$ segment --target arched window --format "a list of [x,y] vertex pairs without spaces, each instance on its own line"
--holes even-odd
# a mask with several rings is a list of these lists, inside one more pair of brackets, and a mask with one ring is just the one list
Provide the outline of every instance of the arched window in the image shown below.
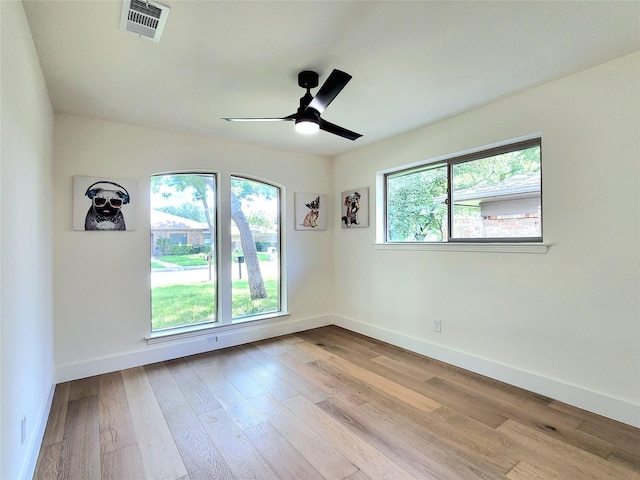
[[[169,334],[220,326],[283,314],[280,247],[281,243],[281,189],[274,185],[246,177],[234,176],[223,179],[215,173],[172,173],[153,175],[150,182],[151,274],[151,332],[158,334]],[[220,213],[226,209],[231,220],[228,224],[219,224]],[[220,195],[219,183],[225,180],[230,195]]]

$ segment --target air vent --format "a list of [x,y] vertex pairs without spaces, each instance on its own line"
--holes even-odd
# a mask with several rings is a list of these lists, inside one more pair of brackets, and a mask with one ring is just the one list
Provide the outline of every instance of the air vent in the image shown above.
[[144,37],[159,42],[168,15],[171,8],[151,1],[141,0],[123,0],[123,5],[121,17],[121,30],[130,32],[139,36]]

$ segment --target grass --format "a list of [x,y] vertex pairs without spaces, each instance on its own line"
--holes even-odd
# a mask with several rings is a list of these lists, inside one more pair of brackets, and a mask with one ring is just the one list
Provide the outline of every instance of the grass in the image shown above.
[[[206,266],[207,262],[204,258],[205,254],[201,253],[200,254],[180,255],[175,255],[157,256],[152,259],[152,268],[161,268],[164,266],[154,261],[157,260],[185,267],[190,266]],[[270,261],[269,254],[264,252],[258,252],[258,261]],[[232,260],[235,264],[238,252],[232,255]]]
[[152,330],[156,330],[215,321],[216,307],[215,285],[210,282],[198,282],[200,283],[164,285],[154,287],[151,292],[152,304]]
[[204,254],[200,253],[201,254],[179,255],[173,255],[161,256],[155,257],[155,260],[159,260],[181,266],[204,266],[208,264],[204,258]]
[[[177,284],[156,286],[152,290],[152,329],[157,330],[216,321],[216,311],[215,284],[211,282],[198,282],[186,284]],[[268,298],[255,300],[250,299],[248,280],[239,280],[233,281],[232,290],[232,313],[234,318],[277,311],[279,307],[278,294],[278,281],[274,279],[265,279],[265,286]]]

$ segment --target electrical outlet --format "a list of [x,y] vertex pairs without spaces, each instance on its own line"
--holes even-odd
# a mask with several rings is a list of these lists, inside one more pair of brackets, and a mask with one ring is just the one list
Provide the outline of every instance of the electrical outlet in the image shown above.
[[22,416],[21,421],[21,445],[25,443],[24,442],[26,438],[26,414]]
[[218,337],[216,336],[207,336],[206,339],[208,344],[213,344],[218,342]]
[[437,319],[433,321],[433,331],[439,333],[441,333],[442,329],[442,325],[441,320]]

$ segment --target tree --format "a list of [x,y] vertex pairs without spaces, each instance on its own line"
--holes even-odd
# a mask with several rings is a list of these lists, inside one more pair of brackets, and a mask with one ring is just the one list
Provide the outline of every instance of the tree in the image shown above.
[[[257,191],[257,187],[251,185],[255,183],[244,180],[233,188],[231,194],[231,216],[239,231],[246,266],[251,298],[255,300],[268,297],[261,272],[255,242],[250,228],[250,224],[242,209],[242,203],[238,195]],[[209,203],[209,199],[214,198],[215,187],[212,175],[184,174],[177,175],[166,175],[152,177],[152,190],[159,193],[162,184],[169,187],[177,192],[191,192],[193,200],[202,203],[206,222],[209,226],[210,236],[212,240],[216,238],[215,231],[215,224],[212,219],[215,212]],[[163,193],[164,196],[171,196],[171,191]],[[214,254],[212,241],[212,254]]]
[[[429,237],[442,240],[446,223],[446,204],[445,204],[447,184],[446,179],[446,167],[438,167],[417,172],[413,172],[395,177],[390,177],[388,183],[387,217],[388,221],[388,235],[390,241],[423,241]],[[439,196],[442,201],[435,201]]]
[[[252,299],[267,298],[267,294],[260,269],[260,264],[258,258],[257,249],[251,229],[251,225],[243,209],[242,201],[249,203],[258,198],[267,199],[272,199],[277,189],[267,184],[238,177],[232,177],[231,182],[231,216],[239,231],[249,282],[250,295]],[[261,226],[264,226],[261,221]]]
[[168,255],[170,252],[171,248],[170,239],[165,237],[159,237],[156,241],[156,248],[161,255]]
[[171,205],[157,208],[157,210],[173,215],[193,220],[198,222],[205,223],[206,219],[202,206],[189,202],[178,205]]
[[250,225],[243,211],[241,202],[237,195],[232,190],[231,197],[231,216],[239,231],[245,263],[247,270],[250,294],[251,299],[267,298],[267,294],[261,272],[258,258],[256,245],[250,227]]

